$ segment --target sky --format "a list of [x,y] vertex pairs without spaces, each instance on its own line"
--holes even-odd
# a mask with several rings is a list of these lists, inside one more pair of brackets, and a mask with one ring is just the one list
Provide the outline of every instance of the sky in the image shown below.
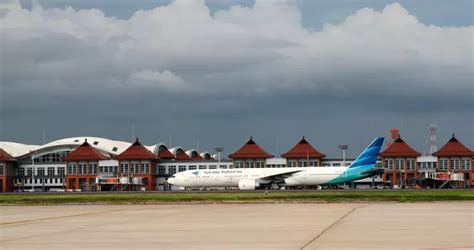
[[213,152],[215,146],[223,146],[226,154],[230,154],[246,142],[250,136],[267,151],[277,156],[287,151],[304,136],[319,150],[331,157],[340,157],[339,144],[349,144],[348,155],[354,157],[376,136],[388,137],[390,128],[399,128],[403,139],[423,154],[427,149],[428,126],[435,124],[438,129],[438,146],[443,145],[453,134],[467,146],[474,149],[473,2],[460,0],[447,1],[321,0],[259,0],[255,1],[209,0],[139,0],[133,1],[117,0],[25,1],[7,0],[0,3],[0,141],[10,141],[32,144],[42,144],[45,130],[46,141],[75,136],[95,136],[128,141],[137,136],[146,144],[164,143]]

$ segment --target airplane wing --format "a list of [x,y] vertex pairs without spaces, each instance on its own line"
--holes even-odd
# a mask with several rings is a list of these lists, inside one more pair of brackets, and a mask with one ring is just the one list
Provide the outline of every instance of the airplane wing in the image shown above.
[[304,170],[293,170],[295,171],[290,171],[282,173],[275,174],[266,176],[266,177],[261,178],[257,179],[262,182],[269,183],[279,183],[284,182],[285,179],[290,177],[294,174],[302,171]]

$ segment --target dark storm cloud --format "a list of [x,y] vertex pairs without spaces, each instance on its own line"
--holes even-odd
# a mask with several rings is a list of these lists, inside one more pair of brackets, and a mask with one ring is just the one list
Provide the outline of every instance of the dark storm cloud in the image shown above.
[[296,5],[283,2],[257,1],[255,5],[246,7],[234,6],[211,14],[203,1],[179,1],[150,10],[137,12],[127,19],[108,18],[101,10],[45,9],[39,6],[29,10],[10,4],[3,20],[2,36],[1,139],[37,143],[42,129],[46,129],[50,139],[79,135],[94,135],[130,141],[132,125],[145,143],[168,142],[171,133],[172,144],[195,148],[198,143],[203,150],[222,144],[228,152],[236,149],[251,135],[271,152],[278,155],[305,135],[325,152],[335,155],[337,143],[349,143],[355,152],[375,136],[385,134],[390,127],[400,127],[411,143],[423,151],[426,128],[432,122],[439,123],[442,141],[454,130],[467,145],[472,144],[473,90],[472,27],[446,28],[422,24],[398,4],[388,5],[381,12],[363,8],[337,24],[327,24],[319,33],[302,27],[302,14]]

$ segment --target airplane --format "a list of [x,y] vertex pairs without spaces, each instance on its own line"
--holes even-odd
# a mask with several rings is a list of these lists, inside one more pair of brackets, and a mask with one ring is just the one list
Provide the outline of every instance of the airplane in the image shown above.
[[349,166],[337,167],[308,167],[286,168],[242,168],[226,169],[204,170],[191,170],[182,172],[175,174],[167,180],[169,184],[187,188],[231,187],[237,187],[241,190],[254,190],[258,188],[277,188],[287,186],[305,186],[328,185],[336,185],[378,175],[383,174],[383,169],[375,167],[378,155],[383,144],[384,137],[376,137],[372,142]]

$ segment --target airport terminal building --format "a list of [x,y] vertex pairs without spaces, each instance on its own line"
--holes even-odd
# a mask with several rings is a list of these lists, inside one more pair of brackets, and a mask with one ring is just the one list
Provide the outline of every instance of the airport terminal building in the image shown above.
[[[276,157],[268,153],[251,137],[241,148],[230,154],[228,159],[224,159],[208,152],[199,152],[195,149],[188,149],[178,146],[170,148],[163,143],[148,146],[141,144],[138,139],[132,143],[96,137],[74,137],[57,140],[43,145],[29,145],[12,142],[0,142],[0,192],[46,191],[161,191],[178,189],[165,181],[173,174],[189,170],[248,168],[332,167],[349,165],[353,159],[329,159],[309,142],[304,137],[289,150]],[[377,166],[385,169],[384,175],[353,182],[352,187],[367,187],[372,186],[398,188],[469,188],[474,186],[473,151],[466,147],[454,136],[442,147],[431,155],[423,155],[414,149],[399,135],[394,135],[380,153]]]

